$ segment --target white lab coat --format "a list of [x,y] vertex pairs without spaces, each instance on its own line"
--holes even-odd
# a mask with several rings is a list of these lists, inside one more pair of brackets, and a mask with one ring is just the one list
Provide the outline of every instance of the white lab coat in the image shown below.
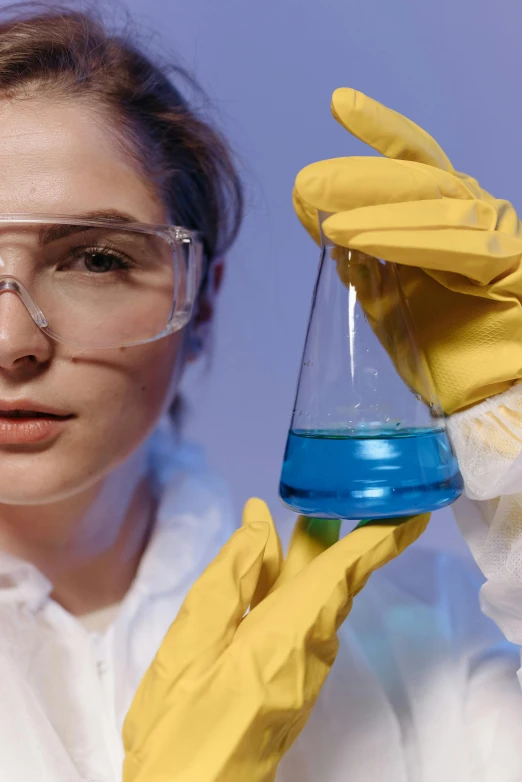
[[[518,649],[507,644],[494,624],[479,612],[477,575],[455,558],[416,549],[374,575],[358,598],[342,631],[340,653],[307,727],[281,764],[279,782],[520,782],[522,778],[522,693],[517,683]],[[220,483],[201,466],[191,451],[180,449],[174,462],[160,449],[156,452],[165,482],[155,530],[137,576],[107,633],[94,635],[50,598],[51,585],[32,567],[5,555],[0,558],[0,782],[120,782],[122,757],[121,725],[138,684],[192,583],[230,535],[234,526],[225,492]]]

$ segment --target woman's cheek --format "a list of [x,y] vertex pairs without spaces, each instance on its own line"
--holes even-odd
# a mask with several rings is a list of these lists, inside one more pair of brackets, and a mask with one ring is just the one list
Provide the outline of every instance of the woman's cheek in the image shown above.
[[121,394],[118,415],[122,420],[122,426],[133,426],[129,418],[134,418],[136,424],[140,421],[140,428],[144,427],[148,430],[154,427],[157,420],[169,406],[176,391],[183,367],[182,336],[180,332],[148,345],[122,349],[119,354],[120,390]]

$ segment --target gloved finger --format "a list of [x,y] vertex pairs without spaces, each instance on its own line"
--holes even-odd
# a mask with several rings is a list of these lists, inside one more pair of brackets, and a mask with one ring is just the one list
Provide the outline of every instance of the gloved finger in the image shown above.
[[173,683],[197,658],[203,666],[208,656],[214,662],[222,651],[230,642],[255,593],[266,547],[270,534],[270,527],[264,520],[255,520],[246,524],[234,533],[216,557],[191,588],[176,618],[168,632],[153,663],[156,675],[167,677]]
[[341,523],[339,519],[320,519],[303,516],[299,516],[294,528],[287,554],[279,577],[272,588],[278,588],[292,578],[329,547],[338,541]]
[[353,135],[386,157],[423,163],[450,172],[454,170],[450,161],[435,139],[418,125],[404,116],[360,92],[350,88],[339,88],[333,93],[331,106],[333,115],[337,121]]
[[473,229],[491,231],[496,229],[496,211],[492,205],[478,200],[467,200],[440,198],[440,199],[371,206],[338,213],[323,221],[323,232],[336,243],[344,247],[350,247],[352,238],[360,233],[397,230],[405,231],[414,230],[460,229]]
[[258,498],[251,498],[246,502],[243,512],[243,525],[259,521],[265,522],[270,530],[255,591],[250,602],[252,608],[262,600],[270,590],[280,574],[283,563],[283,555],[280,540],[267,504]]
[[431,230],[377,231],[358,234],[350,239],[350,247],[384,260],[433,271],[449,272],[462,275],[479,284],[486,285],[499,276],[509,273],[519,263],[522,252],[522,239],[497,232],[468,229],[448,229],[446,230]]
[[428,524],[430,514],[426,513],[404,520],[390,519],[356,529],[322,553],[292,579],[271,593],[241,624],[234,641],[240,643],[248,638],[250,632],[258,632],[262,622],[266,622],[267,627],[285,627],[285,636],[291,638],[296,648],[309,643],[313,639],[327,641],[332,638],[350,610],[352,599],[362,588],[372,573],[397,556],[420,536]]
[[349,209],[380,204],[436,199],[441,197],[470,199],[475,196],[460,178],[448,172],[415,162],[404,161],[375,157],[362,157],[354,156],[329,159],[313,163],[303,168],[297,175],[295,182],[295,190],[302,200],[319,210],[332,213]]
[[368,157],[348,157],[321,161],[305,167],[297,174],[293,195],[294,208],[299,219],[314,238],[319,242],[318,212],[335,213],[368,206],[426,200],[433,200],[442,198],[471,199],[475,197],[462,180],[451,174],[419,163]]

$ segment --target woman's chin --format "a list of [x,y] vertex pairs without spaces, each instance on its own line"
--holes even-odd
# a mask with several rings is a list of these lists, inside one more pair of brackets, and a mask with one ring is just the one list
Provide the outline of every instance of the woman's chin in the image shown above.
[[60,464],[46,458],[42,454],[34,459],[34,463],[28,465],[27,460],[19,460],[26,464],[16,464],[16,460],[9,458],[9,464],[3,464],[7,460],[0,455],[0,505],[38,505],[62,502],[80,494],[96,482],[97,476],[83,470],[78,470],[78,464],[70,460],[68,465]]

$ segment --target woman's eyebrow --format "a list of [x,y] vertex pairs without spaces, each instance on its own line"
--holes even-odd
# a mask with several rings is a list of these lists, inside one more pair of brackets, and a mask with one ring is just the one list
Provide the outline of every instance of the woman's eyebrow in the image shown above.
[[68,236],[85,230],[86,226],[79,225],[74,223],[75,219],[82,220],[99,220],[97,219],[109,220],[117,224],[125,224],[139,222],[137,218],[127,213],[112,209],[105,210],[97,210],[79,214],[71,215],[71,224],[45,224],[41,226],[39,233],[39,240],[42,245]]

